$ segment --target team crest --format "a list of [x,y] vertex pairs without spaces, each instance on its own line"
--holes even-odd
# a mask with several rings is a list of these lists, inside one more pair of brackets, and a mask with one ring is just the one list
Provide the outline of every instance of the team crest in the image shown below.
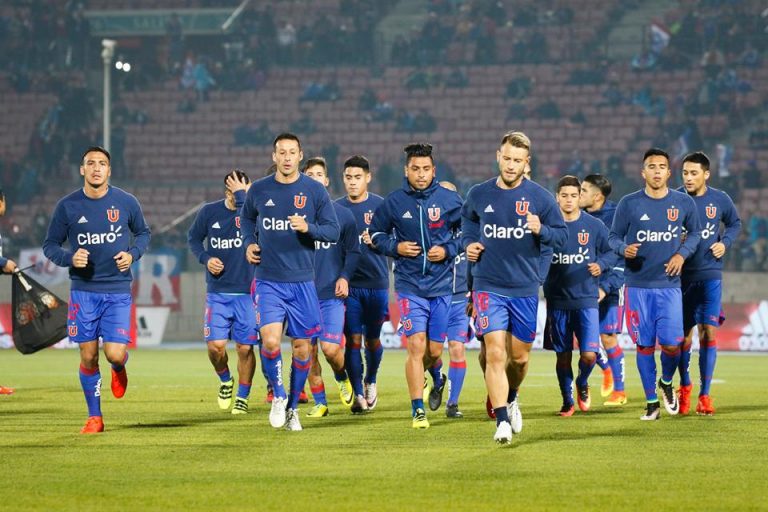
[[715,219],[717,212],[717,207],[712,205],[710,205],[706,207],[706,216],[710,219]]
[[516,201],[515,206],[516,204],[516,213],[521,216],[524,216],[528,214],[529,208],[529,202],[527,201]]
[[440,218],[441,208],[437,207],[431,207],[429,208],[428,209],[428,213],[429,219],[433,222],[437,222]]
[[211,334],[210,328],[209,326],[205,326],[204,329],[204,337],[208,338],[209,336],[210,338],[210,332]]
[[578,234],[578,241],[580,245],[587,245],[587,244],[589,240],[589,233],[587,232],[581,232],[579,233]]
[[364,215],[364,220],[366,224],[366,225],[370,225],[372,221],[373,213],[374,212],[365,212]]
[[674,207],[667,209],[667,214],[668,220],[672,222],[677,221],[679,214],[679,209],[678,209]]
[[295,195],[294,198],[294,206],[299,209],[305,208],[307,197],[303,195]]
[[487,329],[489,325],[489,320],[487,316],[484,316],[480,318],[480,327],[483,329]]
[[407,319],[403,321],[403,326],[406,331],[410,331],[412,328],[412,321],[409,319]]
[[68,327],[68,333],[69,337],[73,337],[77,336],[78,330],[77,326],[75,325],[71,325],[69,326]]
[[235,224],[238,229],[240,229],[241,226],[240,221],[240,216],[236,216],[235,219]]
[[119,210],[114,208],[110,208],[112,209],[107,209],[107,214],[108,220],[112,223],[116,223],[119,219]]

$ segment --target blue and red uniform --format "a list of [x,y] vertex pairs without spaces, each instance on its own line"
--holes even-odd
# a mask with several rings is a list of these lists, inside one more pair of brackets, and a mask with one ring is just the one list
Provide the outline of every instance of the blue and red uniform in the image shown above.
[[618,256],[623,257],[628,244],[641,243],[636,258],[625,259],[625,312],[628,331],[638,346],[638,365],[647,399],[651,403],[658,400],[656,393],[656,365],[653,349],[657,342],[662,346],[662,382],[671,382],[680,357],[677,350],[683,338],[682,305],[682,294],[680,288],[680,277],[667,275],[665,266],[673,255],[678,254],[686,259],[693,255],[701,237],[699,220],[694,201],[689,196],[670,189],[665,197],[657,199],[649,197],[643,189],[621,199],[617,207],[609,238],[611,246]]
[[[723,259],[714,257],[711,247],[715,242],[723,243],[727,252],[738,237],[742,224],[732,199],[724,192],[708,186],[702,196],[690,196],[695,203],[702,226],[701,240],[696,251],[685,263],[681,278],[683,298],[683,327],[686,334],[698,324],[719,327],[724,320],[721,300]],[[708,395],[716,360],[716,339],[700,343],[699,362],[701,381],[700,396]],[[690,347],[686,347],[681,357],[680,367],[681,373],[681,385],[685,386],[691,383],[688,370],[690,359]]]
[[[278,182],[273,174],[253,183],[249,189],[241,211],[241,224],[246,248],[253,243],[259,243],[261,260],[255,269],[256,287],[255,300],[257,325],[263,326],[286,321],[286,333],[293,338],[310,338],[320,332],[320,309],[314,279],[315,241],[336,242],[339,238],[339,225],[331,200],[323,185],[300,173],[295,181],[287,184]],[[291,392],[287,407],[294,410],[298,402],[298,397],[305,384],[311,361],[294,359]],[[267,363],[267,373],[276,397],[286,398],[282,382],[279,352],[267,354],[262,347],[263,362]],[[309,226],[305,234],[293,231],[288,216],[302,215]]]

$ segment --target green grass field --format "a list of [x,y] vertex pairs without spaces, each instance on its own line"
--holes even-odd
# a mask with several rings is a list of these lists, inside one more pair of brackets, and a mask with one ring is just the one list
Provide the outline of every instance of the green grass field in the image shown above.
[[417,432],[410,428],[410,409],[403,372],[404,352],[386,352],[379,380],[380,402],[374,413],[358,418],[344,412],[327,377],[331,416],[321,419],[302,418],[304,432],[273,431],[268,422],[268,405],[262,403],[265,388],[258,373],[249,416],[233,416],[216,408],[217,382],[203,351],[137,351],[129,363],[130,387],[124,400],[111,398],[108,366],[103,363],[103,407],[107,432],[92,437],[79,434],[87,413],[77,377],[78,356],[75,352],[50,350],[30,356],[0,350],[0,384],[17,387],[14,396],[0,397],[0,470],[5,482],[0,489],[0,510],[453,510],[457,509],[570,510],[768,510],[768,377],[766,357],[720,354],[713,394],[718,413],[713,417],[666,417],[654,423],[640,422],[643,403],[633,354],[627,355],[629,404],[618,411],[596,406],[593,412],[563,419],[554,414],[560,404],[551,353],[535,353],[520,399],[525,428],[509,447],[497,447],[492,439],[496,425],[485,416],[483,382],[472,352],[461,405],[466,418],[448,421],[442,410],[430,414],[432,428]]

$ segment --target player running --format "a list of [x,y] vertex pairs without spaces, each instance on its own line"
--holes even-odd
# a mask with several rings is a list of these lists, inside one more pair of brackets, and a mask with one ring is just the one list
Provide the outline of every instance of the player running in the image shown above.
[[[669,158],[667,152],[653,147],[644,153],[642,176],[646,183],[645,188],[623,197],[618,204],[609,239],[612,249],[625,259],[625,304],[628,330],[637,347],[637,364],[646,397],[646,411],[640,420],[657,420],[660,415],[660,405],[656,390],[657,369],[654,352],[657,340],[661,347],[662,375],[658,382],[665,408],[671,416],[679,412],[679,403],[671,383],[680,361],[680,346],[683,339],[682,294],[680,287],[680,274],[685,260],[695,252],[701,236],[699,222],[694,201],[688,195],[669,189],[667,184],[670,177]],[[684,230],[688,233],[683,241]]]
[[468,260],[472,263],[474,309],[478,334],[483,335],[486,348],[486,387],[496,416],[497,428],[494,438],[500,444],[510,443],[513,434],[521,431],[523,423],[516,394],[527,372],[529,354],[536,332],[538,289],[541,283],[542,259],[542,243],[555,248],[565,243],[568,232],[553,196],[534,182],[524,179],[523,172],[530,159],[531,142],[523,132],[511,132],[504,135],[496,155],[500,176],[474,186],[470,191],[462,211],[462,232]]
[[232,403],[234,380],[230,373],[226,345],[229,338],[235,340],[238,359],[238,388],[231,414],[246,414],[255,367],[254,345],[259,344],[255,313],[250,291],[255,268],[244,259],[245,249],[242,240],[239,212],[250,184],[250,179],[243,171],[235,170],[225,176],[225,199],[203,205],[188,232],[188,246],[199,262],[206,267],[206,281],[207,289],[203,331],[208,349],[208,356],[220,381],[218,396],[218,407],[226,411]]
[[[361,256],[349,283],[349,295],[346,300],[345,327],[344,331],[346,339],[345,363],[356,397],[351,412],[359,414],[376,407],[378,399],[377,376],[383,354],[380,336],[382,325],[389,317],[389,274],[386,257],[371,246],[369,231],[376,209],[384,202],[383,198],[368,191],[372,176],[369,161],[363,156],[355,155],[344,161],[343,182],[348,195],[335,201],[350,210],[356,222],[360,242]],[[363,363],[361,351],[365,343],[365,378],[363,378]]]
[[[248,191],[241,213],[241,224],[246,245],[246,259],[256,266],[255,274],[256,282],[255,305],[267,375],[274,392],[270,415],[270,425],[296,432],[302,430],[297,407],[311,365],[310,338],[320,333],[320,308],[314,283],[314,261],[315,241],[336,242],[339,237],[339,225],[328,193],[321,184],[299,172],[299,165],[303,157],[299,138],[294,134],[282,133],[274,140],[272,157],[276,167],[276,172],[253,183]],[[285,321],[287,335],[292,338],[292,370],[290,380],[290,396],[286,395],[281,373],[282,367],[280,345]]]
[[420,429],[429,427],[422,396],[424,371],[441,353],[448,326],[448,317],[452,293],[451,286],[454,258],[460,253],[460,239],[455,236],[460,228],[461,199],[457,193],[440,186],[435,178],[435,170],[431,144],[412,144],[405,147],[406,158],[405,175],[402,188],[389,194],[382,205],[377,208],[371,227],[371,241],[378,250],[395,259],[395,286],[401,318],[402,331],[407,337],[406,375],[412,407],[412,427]]
[[579,372],[575,382],[579,409],[583,412],[590,411],[591,399],[588,380],[596,361],[600,336],[598,304],[599,293],[598,278],[604,272],[613,268],[617,258],[608,244],[608,230],[602,222],[579,209],[580,183],[575,176],[564,176],[557,184],[556,199],[568,230],[568,239],[565,245],[554,248],[551,265],[544,285],[544,293],[547,305],[546,325],[544,335],[544,348],[555,351],[557,356],[556,372],[563,401],[559,416],[572,416],[574,412],[572,355],[574,335],[578,342],[580,357],[578,364]]
[[[692,387],[689,371],[692,341],[694,327],[698,327],[699,347],[700,389],[696,412],[702,415],[713,415],[715,411],[710,394],[710,390],[717,354],[716,332],[723,320],[721,300],[723,257],[737,238],[741,229],[741,221],[733,202],[725,192],[708,186],[710,162],[708,157],[702,152],[688,154],[683,160],[682,177],[684,185],[680,190],[686,192],[694,200],[702,227],[701,240],[696,251],[685,263],[681,277],[683,296],[683,325],[685,337],[679,366],[681,383],[678,393],[680,405],[680,414],[688,414],[690,409],[690,398]],[[725,228],[721,234],[721,222]]]
[[[116,187],[108,185],[111,172],[109,151],[93,145],[83,155],[79,173],[84,177],[84,187],[61,199],[56,205],[43,246],[44,255],[58,266],[69,267],[71,286],[68,319],[68,338],[79,345],[80,355],[79,375],[88,410],[88,419],[80,433],[87,434],[103,432],[104,428],[101,407],[101,376],[99,366],[99,338],[103,341],[105,358],[111,363],[111,390],[116,399],[122,398],[127,390],[128,380],[126,369],[132,299],[131,292],[131,264],[141,258],[149,244],[150,230],[146,223],[139,203],[135,197]],[[67,240],[70,248],[62,247]]]
[[[349,292],[349,279],[356,269],[360,256],[360,247],[355,220],[350,211],[334,201],[333,205],[340,227],[340,237],[338,243],[315,242],[315,283],[320,304],[322,328],[318,335],[312,337],[312,364],[308,378],[315,405],[306,416],[311,417],[323,417],[328,415],[328,405],[318,357],[318,341],[327,362],[332,368],[342,403],[351,408],[355,397],[346,369],[342,343],[345,307],[344,302]],[[303,169],[306,175],[326,187],[330,185],[326,161],[321,157],[308,159]]]

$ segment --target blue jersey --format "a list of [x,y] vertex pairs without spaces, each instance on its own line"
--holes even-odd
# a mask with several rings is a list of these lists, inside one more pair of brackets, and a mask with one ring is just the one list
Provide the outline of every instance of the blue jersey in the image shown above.
[[8,261],[8,259],[4,257],[3,256],[3,242],[1,234],[0,237],[0,269],[6,265]]
[[[690,196],[694,201],[702,227],[701,240],[694,254],[687,259],[683,268],[682,281],[687,282],[722,279],[723,259],[714,257],[710,248],[715,242],[722,242],[728,251],[739,234],[742,224],[737,211],[731,199],[725,192],[708,186],[703,196]],[[721,222],[725,228],[721,233]],[[685,189],[680,189],[683,193]]]
[[350,281],[350,286],[358,288],[389,289],[389,275],[386,255],[380,253],[362,242],[362,233],[370,227],[374,213],[378,207],[385,199],[375,194],[367,193],[367,198],[363,202],[353,203],[346,197],[338,199],[337,203],[349,209],[352,213],[357,226],[357,232],[359,239],[361,254],[357,267]]
[[[605,292],[606,296],[605,300],[612,302],[618,302],[620,290],[624,283],[624,274],[623,259],[616,261],[617,265],[601,274],[599,281],[600,288]],[[616,203],[607,200],[603,205],[601,209],[591,212],[586,212],[594,217],[602,221],[609,231],[612,225],[616,210]]]
[[336,203],[332,203],[340,226],[340,237],[338,242],[324,242],[316,241],[315,264],[315,283],[319,300],[336,299],[335,291],[336,281],[341,277],[349,281],[357,266],[360,258],[360,245],[357,230],[357,226],[351,212],[346,208]]
[[236,202],[236,210],[230,210],[222,200],[206,204],[201,208],[188,232],[188,244],[191,251],[202,265],[207,265],[209,259],[215,257],[222,261],[224,269],[218,276],[206,271],[207,291],[213,293],[250,293],[250,288],[254,273],[253,266],[246,261],[240,225],[239,207],[243,204],[245,192],[240,191],[235,194]]
[[[121,273],[114,259],[119,252],[131,253],[134,262],[139,260],[148,247],[150,236],[150,230],[145,220],[139,203],[134,196],[116,187],[109,186],[106,195],[98,199],[90,199],[81,188],[61,199],[56,205],[43,246],[44,255],[58,266],[69,267],[69,274],[72,281],[71,289],[103,293],[129,293],[132,276],[130,268]],[[87,267],[83,268],[72,267],[73,254],[81,247],[89,252]],[[70,248],[62,247],[67,240]]]
[[[403,187],[391,193],[375,212],[370,230],[372,242],[377,249],[395,259],[395,288],[398,292],[428,298],[450,295],[454,258],[460,251],[460,239],[455,236],[460,228],[461,198],[457,193],[440,186],[435,178],[426,189],[420,191],[414,190],[404,177]],[[402,257],[397,252],[397,245],[401,242],[414,242],[420,245],[421,253],[415,257]],[[442,246],[446,252],[446,258],[439,262],[430,262],[426,256],[432,246]]]
[[566,244],[555,250],[552,256],[552,263],[544,285],[544,294],[547,300],[547,309],[570,310],[593,308],[598,308],[598,278],[592,276],[586,267],[592,263],[597,263],[603,271],[611,269],[618,258],[608,245],[608,231],[603,223],[585,212],[580,212],[579,218],[566,223],[568,230],[568,239]]
[[[256,267],[255,274],[256,279],[278,282],[305,282],[314,280],[314,262],[315,240],[323,242],[336,242],[339,238],[339,225],[329,196],[323,185],[301,173],[297,180],[289,184],[279,183],[273,174],[251,184],[241,211],[241,223],[246,249],[250,244],[259,243],[261,260]],[[308,233],[299,233],[293,230],[288,217],[296,214],[303,215],[309,227]]]
[[[485,248],[478,262],[472,265],[473,289],[490,292],[509,297],[524,297],[537,295],[539,286],[543,281],[542,244],[555,248],[566,243],[568,230],[553,196],[541,186],[525,179],[515,189],[502,189],[496,183],[497,177],[475,186],[470,191],[462,211],[462,242],[464,247],[475,242],[481,242]],[[539,235],[534,235],[527,227],[527,213],[538,215],[542,225]]]
[[[680,288],[680,276],[666,276],[665,265],[673,255],[678,254],[687,259],[695,252],[701,236],[699,219],[694,201],[687,195],[670,189],[665,197],[658,199],[650,198],[643,189],[626,196],[619,201],[610,234],[609,241],[614,251],[622,258],[628,244],[641,243],[635,259],[625,259],[625,279],[627,286],[645,288]],[[687,231],[687,237],[682,237],[683,231]]]
[[452,285],[453,301],[466,300],[466,295],[469,290],[468,283],[469,264],[465,252],[462,252],[455,256],[454,260],[452,280]]

